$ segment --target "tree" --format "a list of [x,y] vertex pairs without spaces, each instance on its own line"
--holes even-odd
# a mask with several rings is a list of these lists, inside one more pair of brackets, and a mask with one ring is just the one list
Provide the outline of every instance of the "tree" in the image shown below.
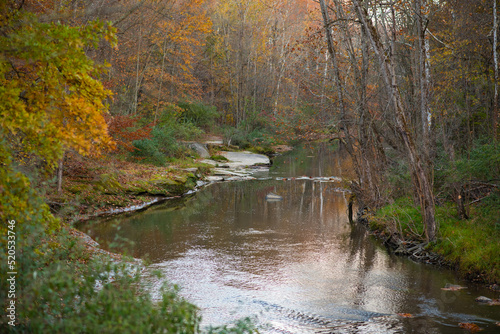
[[494,92],[493,105],[492,126],[492,130],[493,136],[495,140],[497,139],[498,115],[499,110],[498,109],[498,90],[499,70],[497,49],[498,45],[498,23],[497,4],[497,0],[493,0],[493,49],[494,77]]
[[410,125],[403,108],[402,98],[398,87],[396,71],[390,54],[387,53],[381,41],[379,34],[368,15],[366,8],[362,6],[358,0],[353,0],[353,4],[362,26],[365,31],[367,36],[378,59],[380,68],[392,105],[396,120],[396,128],[404,143],[408,159],[413,172],[412,174],[416,192],[418,193],[427,240],[430,241],[434,240],[436,236],[436,225],[434,209],[434,197],[431,183],[423,166],[422,157],[418,152],[415,144]]
[[86,56],[85,48],[97,47],[102,38],[114,45],[114,30],[110,25],[95,21],[83,27],[72,27],[56,22],[42,23],[33,15],[11,5],[6,8],[0,22],[0,140],[2,147],[2,168],[13,169],[17,165],[29,168],[37,158],[46,170],[51,170],[62,157],[65,150],[72,149],[81,154],[97,154],[100,150],[112,146],[103,115],[106,111],[105,100],[110,97],[110,92],[106,90],[98,79],[107,64],[97,64]]

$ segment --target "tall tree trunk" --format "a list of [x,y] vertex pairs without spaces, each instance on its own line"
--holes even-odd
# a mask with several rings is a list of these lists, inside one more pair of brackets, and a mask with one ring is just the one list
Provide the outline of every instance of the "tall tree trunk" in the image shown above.
[[419,65],[418,64],[420,81],[420,105],[422,128],[422,133],[425,149],[427,153],[429,143],[431,114],[429,108],[429,72],[428,53],[427,29],[427,17],[424,12],[427,7],[426,0],[415,0],[415,12],[417,25],[418,41],[418,49],[419,53],[418,57]]
[[498,114],[498,83],[499,75],[498,56],[497,52],[498,34],[498,28],[497,5],[497,0],[493,0],[493,49],[494,71],[494,98],[493,105],[492,126],[493,139],[497,140]]
[[140,84],[139,74],[140,62],[140,55],[142,36],[142,26],[140,26],[139,29],[139,43],[137,52],[136,71],[136,78],[134,94],[134,98],[132,108],[132,114],[135,115],[137,111],[138,100]]
[[341,121],[345,121],[345,110],[344,97],[341,78],[340,71],[331,33],[330,24],[330,20],[327,6],[324,0],[319,0],[320,4],[324,23],[325,34],[327,41],[328,50],[333,67],[334,71],[334,77],[335,83],[337,87],[337,91],[340,115],[341,117]]
[[156,126],[157,120],[159,113],[161,99],[163,82],[164,70],[165,66],[166,50],[167,35],[165,35],[163,44],[162,53],[162,62],[160,76],[160,81],[158,94],[157,99],[157,104],[155,109],[153,126]]
[[[330,27],[331,22],[328,10],[328,6],[325,0],[319,0],[324,24],[325,35],[327,42],[327,46],[334,73],[334,81],[337,88],[337,95],[339,107],[340,119],[340,124],[343,129],[346,146],[348,152],[352,159],[356,174],[359,180],[359,189],[362,194],[364,192],[366,180],[370,185],[371,181],[370,170],[367,170],[364,157],[359,157],[359,153],[355,146],[355,139],[351,138],[350,127],[351,125],[347,118],[347,112],[344,100],[344,94],[339,65],[333,41],[331,28]],[[363,199],[363,196],[359,196],[358,201],[363,206],[367,205]]]
[[427,240],[430,241],[434,240],[436,236],[436,229],[434,199],[431,183],[424,169],[421,157],[418,153],[403,107],[402,97],[397,85],[397,78],[395,68],[390,57],[385,54],[383,45],[375,27],[369,18],[367,10],[361,5],[359,0],[352,0],[354,8],[376,55],[380,64],[380,70],[388,91],[394,109],[396,122],[396,128],[404,143],[410,166],[414,171],[414,184],[418,193]]

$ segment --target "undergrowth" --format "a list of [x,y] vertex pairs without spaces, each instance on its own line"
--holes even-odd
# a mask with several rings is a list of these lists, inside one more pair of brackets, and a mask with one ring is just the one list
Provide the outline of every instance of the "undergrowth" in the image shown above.
[[[439,228],[437,240],[430,245],[430,250],[441,255],[449,262],[457,266],[461,273],[470,278],[477,278],[489,282],[500,282],[500,226],[498,212],[500,195],[494,193],[488,200],[471,207],[471,219],[460,219],[456,213],[454,204],[448,202],[436,207],[436,220]],[[404,240],[425,241],[424,228],[419,207],[415,206],[409,197],[397,199],[393,204],[381,208],[370,220],[369,224],[372,229],[385,231],[391,233],[398,233]]]

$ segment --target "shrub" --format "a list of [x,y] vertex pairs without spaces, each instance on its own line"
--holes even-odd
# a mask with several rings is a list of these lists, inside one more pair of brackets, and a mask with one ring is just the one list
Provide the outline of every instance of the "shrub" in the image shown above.
[[140,161],[160,166],[164,166],[169,158],[181,158],[193,153],[186,147],[179,144],[175,137],[175,128],[167,126],[156,126],[152,132],[152,138],[144,139],[132,142],[135,148],[131,155]]
[[184,141],[194,140],[198,139],[204,132],[204,131],[193,123],[182,119],[183,109],[179,107],[175,106],[171,106],[170,108],[166,108],[162,113],[159,119],[157,126],[164,128],[168,128],[172,130],[174,137],[179,140],[186,140]]
[[185,103],[179,103],[179,106],[182,110],[180,117],[180,120],[184,123],[190,123],[207,131],[211,129],[215,123],[215,121],[220,115],[214,106],[209,106],[202,103]]
[[246,149],[252,146],[259,146],[265,151],[270,151],[270,147],[276,143],[272,136],[267,133],[264,129],[258,128],[251,131],[247,131],[247,127],[243,125],[237,128],[232,127],[228,127],[224,128],[223,132],[224,136],[224,142],[229,145],[234,145],[239,147],[242,149]]
[[157,141],[153,138],[154,139],[144,139],[132,142],[135,148],[131,155],[139,160],[146,163],[150,163],[154,165],[163,166],[166,162],[166,158],[164,154],[160,152]]

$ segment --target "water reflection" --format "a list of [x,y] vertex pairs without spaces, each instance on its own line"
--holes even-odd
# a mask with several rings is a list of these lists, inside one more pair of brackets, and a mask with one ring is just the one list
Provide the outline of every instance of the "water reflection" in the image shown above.
[[[201,308],[205,324],[217,325],[248,316],[254,316],[260,324],[271,324],[264,332],[321,333],[389,333],[406,332],[427,333],[456,333],[458,322],[474,321],[491,333],[496,332],[494,322],[498,320],[498,309],[477,306],[473,300],[479,294],[494,296],[478,287],[470,286],[467,291],[453,292],[440,290],[447,283],[458,283],[453,273],[394,257],[372,240],[363,227],[349,224],[346,214],[346,200],[339,183],[303,179],[279,181],[273,180],[213,184],[191,198],[171,202],[126,218],[121,217],[81,228],[108,248],[117,235],[134,241],[133,247],[124,247],[135,257],[147,257],[153,262],[152,269],[160,269],[169,280],[183,287],[182,294]],[[339,175],[349,169],[349,164],[325,154],[304,150],[301,154],[281,157],[268,175],[286,177],[308,175],[312,176]],[[154,294],[163,282],[145,274]],[[282,196],[284,200],[272,202],[265,200],[269,192]],[[402,320],[396,313],[411,313],[415,318]]]

